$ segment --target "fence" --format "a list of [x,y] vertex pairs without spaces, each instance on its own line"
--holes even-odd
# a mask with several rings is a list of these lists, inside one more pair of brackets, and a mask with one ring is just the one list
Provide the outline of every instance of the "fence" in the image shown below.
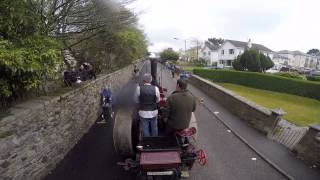
[[299,142],[306,133],[308,129],[308,127],[298,127],[290,123],[285,120],[281,120],[271,133],[269,134],[269,138],[274,140],[282,144],[291,150],[293,149],[295,145]]

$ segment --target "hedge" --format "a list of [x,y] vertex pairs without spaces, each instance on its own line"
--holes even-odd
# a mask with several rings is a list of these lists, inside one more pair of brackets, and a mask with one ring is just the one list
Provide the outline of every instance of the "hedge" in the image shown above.
[[305,81],[307,80],[292,79],[284,77],[253,72],[244,72],[238,71],[220,70],[198,69],[194,69],[194,74],[198,75],[204,78],[209,79],[215,82],[220,82],[237,84],[255,88],[291,94],[307,97],[313,98],[319,100],[320,100],[320,82]]

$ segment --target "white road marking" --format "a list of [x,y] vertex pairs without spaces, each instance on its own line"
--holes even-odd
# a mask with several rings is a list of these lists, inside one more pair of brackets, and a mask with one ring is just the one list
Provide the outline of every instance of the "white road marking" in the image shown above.
[[256,161],[258,159],[256,158],[251,158],[252,161]]

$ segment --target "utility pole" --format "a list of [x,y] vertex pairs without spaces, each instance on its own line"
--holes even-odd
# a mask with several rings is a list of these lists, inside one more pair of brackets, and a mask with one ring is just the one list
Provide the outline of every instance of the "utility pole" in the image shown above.
[[179,40],[184,40],[184,57],[186,61],[187,53],[187,39],[182,39],[175,37],[172,39]]
[[197,57],[197,61],[199,61],[198,50],[199,52],[198,47],[198,40],[196,40],[197,44],[197,48],[196,51],[197,49],[196,53]]
[[185,39],[184,41],[185,45],[184,55],[185,61],[187,56],[186,53],[186,46],[187,40]]

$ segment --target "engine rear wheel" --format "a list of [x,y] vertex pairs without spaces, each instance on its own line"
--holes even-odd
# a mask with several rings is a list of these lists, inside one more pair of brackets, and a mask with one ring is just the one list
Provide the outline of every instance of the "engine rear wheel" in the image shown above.
[[122,156],[127,157],[132,156],[134,155],[132,139],[132,127],[133,123],[132,116],[131,117],[132,111],[127,109],[125,110],[119,110],[116,115],[113,130],[113,139],[114,147],[117,153]]

